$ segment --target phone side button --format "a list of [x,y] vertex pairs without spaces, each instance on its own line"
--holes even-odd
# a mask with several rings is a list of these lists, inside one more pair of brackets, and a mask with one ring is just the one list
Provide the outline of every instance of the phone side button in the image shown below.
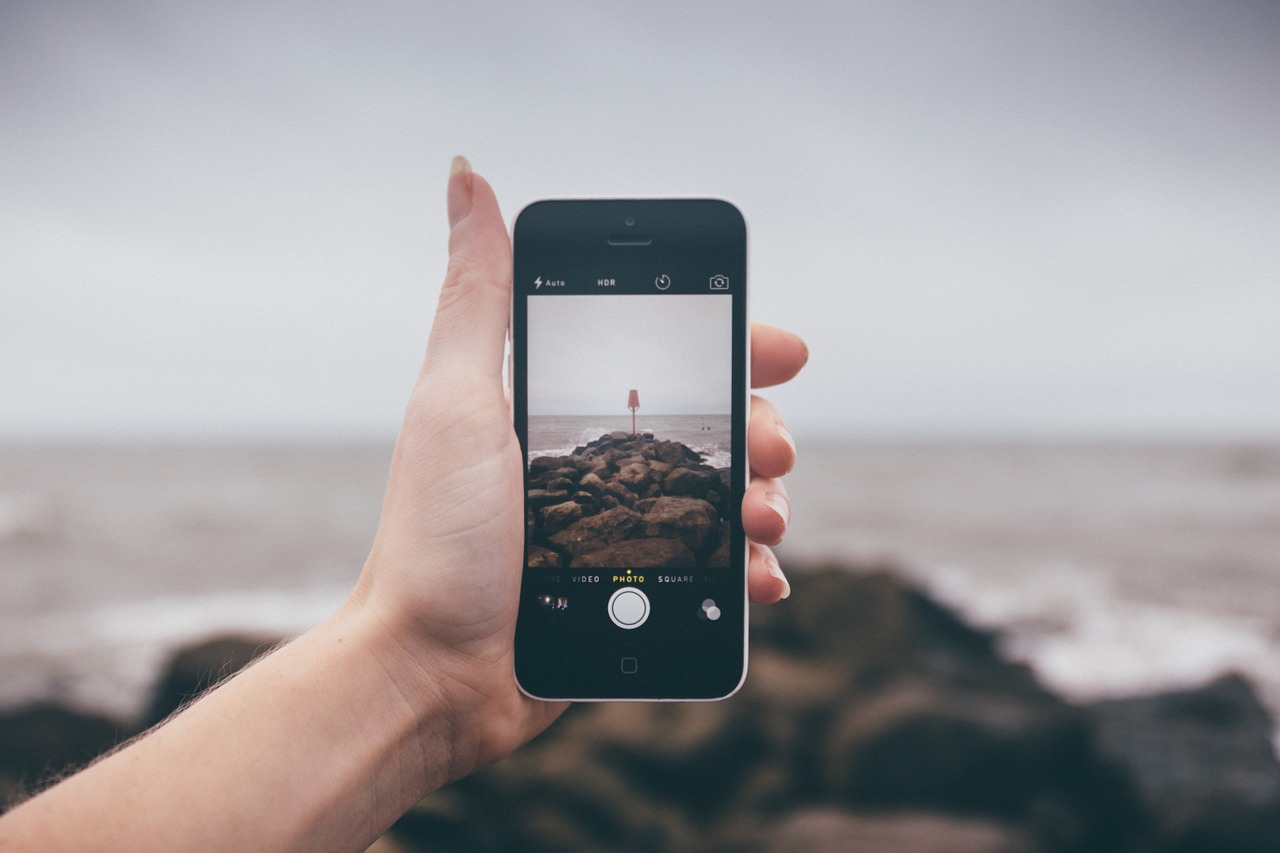
[[638,670],[638,660],[633,657],[625,657],[621,659],[621,672],[624,674],[635,674]]

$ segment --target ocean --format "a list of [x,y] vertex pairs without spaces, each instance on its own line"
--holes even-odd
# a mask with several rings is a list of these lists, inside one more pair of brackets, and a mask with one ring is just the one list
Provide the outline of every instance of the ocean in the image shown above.
[[[720,469],[730,466],[731,417],[724,414],[688,415],[638,415],[635,424],[636,432],[652,432],[657,439],[680,442],[704,455],[708,464]],[[632,424],[630,416],[529,416],[529,457],[570,455],[574,449],[615,431],[631,432]]]
[[[808,443],[800,435],[801,461],[788,481],[794,516],[787,540],[778,550],[784,565],[797,567],[827,561],[887,566],[909,577],[980,625],[999,629],[1008,654],[1028,662],[1049,686],[1079,700],[1198,684],[1226,670],[1240,671],[1252,679],[1275,714],[1280,707],[1280,445],[1112,443],[1073,444],[881,443]],[[334,611],[356,579],[376,526],[391,449],[390,443],[364,446],[0,446],[0,708],[42,698],[126,717],[138,713],[166,655],[176,646],[222,630],[297,633]],[[699,443],[695,423],[689,443],[713,456],[724,437]],[[573,449],[582,432],[549,442],[546,452]]]

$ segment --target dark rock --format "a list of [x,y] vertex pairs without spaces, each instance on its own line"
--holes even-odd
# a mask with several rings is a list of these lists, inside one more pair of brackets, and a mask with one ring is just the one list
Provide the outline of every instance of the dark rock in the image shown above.
[[49,703],[37,703],[0,713],[0,812],[48,782],[79,769],[110,748],[130,733],[123,725],[103,716],[81,713]]
[[574,557],[601,550],[607,546],[631,537],[640,527],[641,517],[627,508],[620,506],[581,519],[550,537],[554,544]]
[[1089,708],[1103,753],[1125,767],[1133,776],[1150,811],[1160,817],[1161,850],[1261,851],[1280,847],[1280,768],[1271,739],[1275,725],[1246,680],[1231,674],[1200,688],[1149,696],[1096,702]]
[[639,495],[652,481],[652,471],[644,462],[636,461],[621,465],[616,476],[615,481],[625,486]]
[[838,717],[829,736],[826,784],[842,801],[862,807],[928,808],[1035,824],[1043,803],[1053,803],[1055,811],[1072,815],[1070,824],[1043,827],[1058,843],[1085,844],[1092,850],[1123,849],[1126,833],[1143,815],[1130,780],[1097,753],[1084,712],[1047,697],[1040,699],[971,690],[954,685],[907,684],[881,691],[871,700],[845,709]]
[[563,567],[563,560],[557,552],[535,545],[530,545],[528,549],[527,562],[530,568],[558,568]]
[[715,486],[719,485],[719,479],[717,475],[688,468],[681,467],[672,469],[663,482],[663,487],[666,494],[674,496],[690,496],[702,498]]
[[281,641],[279,637],[224,635],[181,648],[172,655],[153,691],[153,697],[146,718],[146,726],[153,725],[161,721],[209,688],[226,679],[258,657],[275,648]]
[[635,504],[637,498],[636,494],[625,486],[617,482],[611,480],[605,487],[605,494],[613,498],[621,504],[625,506],[630,507]]
[[566,461],[571,461],[573,457],[538,457],[530,460],[528,467],[530,476],[535,476],[539,474],[554,471],[562,467]]
[[695,555],[708,551],[718,539],[718,517],[713,506],[705,501],[696,498],[678,497],[660,497],[645,513],[643,517],[645,535],[651,537],[673,538],[681,540]]
[[568,499],[569,495],[568,491],[562,490],[550,491],[538,489],[533,489],[528,492],[527,499],[527,505],[536,510],[552,505],[561,503]]
[[695,557],[680,540],[656,538],[623,541],[576,558],[571,564],[571,568],[634,568],[638,569],[655,568],[695,568],[697,564]]
[[599,495],[606,489],[606,483],[597,473],[587,473],[581,479],[579,484],[581,489],[595,495]]
[[543,508],[540,512],[541,527],[545,535],[551,535],[560,531],[576,522],[583,517],[583,508],[579,503],[570,500]]
[[685,464],[685,462],[697,461],[701,459],[699,455],[679,442],[656,442],[653,449],[654,456],[672,466]]
[[606,479],[612,475],[613,471],[610,465],[606,460],[598,458],[587,458],[584,463],[583,476],[594,475],[602,480]]
[[[1268,807],[1271,774],[1264,754],[1271,729],[1246,684],[1229,682],[1150,704],[1101,703],[1086,710],[1069,705],[1040,686],[1025,667],[1002,659],[993,633],[974,629],[932,599],[886,573],[788,569],[794,593],[785,604],[753,610],[750,676],[738,695],[721,703],[622,703],[573,706],[557,725],[505,761],[429,797],[397,827],[398,836],[410,849],[527,850],[915,850],[1163,853],[1272,850],[1280,833],[1254,805]],[[1185,784],[1217,794],[1187,798],[1181,791],[1180,750],[1194,752],[1200,778]]]
[[770,826],[748,829],[706,849],[708,853],[721,851],[739,853],[772,853],[776,851],[805,851],[809,853],[952,853],[1036,853],[1041,849],[1016,829],[989,822],[959,819],[924,813],[880,814],[874,815],[854,814],[831,809],[800,811]]
[[671,465],[659,460],[651,458],[646,458],[646,461],[655,478],[662,479],[675,468]]

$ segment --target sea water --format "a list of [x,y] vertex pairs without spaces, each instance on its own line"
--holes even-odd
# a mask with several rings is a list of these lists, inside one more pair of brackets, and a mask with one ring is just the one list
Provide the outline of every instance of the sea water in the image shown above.
[[[977,623],[1000,630],[1007,653],[1029,662],[1046,683],[1077,700],[1192,685],[1232,669],[1252,678],[1275,713],[1280,704],[1280,445],[1066,444],[893,444],[808,442],[800,435],[801,461],[788,480],[794,520],[779,555],[793,572],[819,561],[886,565],[916,581]],[[373,537],[391,452],[388,443],[364,446],[155,447],[0,446],[0,708],[42,698],[127,716],[139,710],[164,658],[176,646],[226,629],[293,634],[336,610],[355,580]],[[694,419],[637,425],[705,452],[712,465],[724,457],[729,439]],[[630,423],[561,422],[560,433],[533,455],[559,454]]]
[[[731,418],[727,415],[694,414],[690,415],[637,415],[634,429],[638,433],[652,433],[656,439],[682,443],[704,456],[706,463],[717,468],[730,467]],[[529,458],[570,455],[574,449],[616,431],[632,433],[632,422],[629,415],[619,416],[530,416],[529,421]]]

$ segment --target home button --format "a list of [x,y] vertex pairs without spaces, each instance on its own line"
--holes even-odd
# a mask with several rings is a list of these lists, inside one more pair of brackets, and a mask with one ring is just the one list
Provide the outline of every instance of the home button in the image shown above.
[[638,670],[638,660],[633,657],[625,657],[621,659],[621,672],[624,674],[635,674]]
[[607,610],[609,616],[615,625],[624,629],[633,629],[639,627],[647,620],[650,610],[649,600],[643,591],[634,587],[624,587],[615,591],[609,599]]

